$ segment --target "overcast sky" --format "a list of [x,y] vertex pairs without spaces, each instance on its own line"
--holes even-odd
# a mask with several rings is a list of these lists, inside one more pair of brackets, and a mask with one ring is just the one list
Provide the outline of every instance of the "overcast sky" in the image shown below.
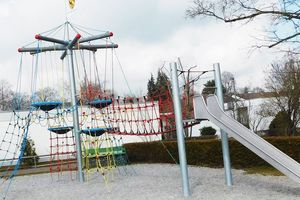
[[146,91],[146,85],[151,73],[155,74],[164,61],[171,62],[180,57],[184,66],[188,67],[198,65],[198,70],[212,69],[212,64],[217,62],[221,63],[221,71],[230,71],[235,75],[238,87],[251,86],[263,86],[263,71],[275,60],[280,56],[269,50],[262,50],[249,54],[250,47],[255,41],[253,37],[259,35],[264,28],[264,24],[260,22],[248,25],[231,25],[218,22],[213,19],[185,19],[185,9],[191,5],[191,0],[151,0],[146,1],[136,0],[128,0],[124,1],[116,0],[103,1],[97,0],[76,0],[75,10],[71,10],[65,7],[67,0],[0,0],[1,43],[0,64],[0,79],[6,79],[13,85],[16,81],[16,73],[18,69],[19,57],[18,48],[34,40],[34,35],[52,28],[65,22],[67,16],[69,21],[88,27],[114,32],[113,42],[119,43],[118,56],[123,66],[126,76],[133,91],[139,94]]

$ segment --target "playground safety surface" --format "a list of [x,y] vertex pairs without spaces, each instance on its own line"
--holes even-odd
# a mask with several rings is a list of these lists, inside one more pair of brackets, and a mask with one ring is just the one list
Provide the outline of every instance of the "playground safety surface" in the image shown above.
[[[132,165],[134,171],[129,167],[126,168],[127,174],[122,167],[114,170],[113,177],[110,177],[107,186],[99,173],[93,173],[88,181],[84,183],[80,183],[75,180],[70,178],[70,172],[65,172],[59,175],[53,174],[51,179],[50,174],[44,174],[24,176],[18,176],[13,180],[11,188],[6,199],[19,199],[26,200],[41,199],[45,200],[60,199],[87,199],[92,200],[96,199],[109,200],[117,199],[124,200],[144,200],[149,199],[153,200],[184,199],[182,195],[181,179],[179,166],[167,164],[140,164],[136,165]],[[300,199],[300,185],[284,176],[245,175],[242,170],[233,170],[234,187],[228,187],[224,185],[224,173],[223,169],[217,169],[189,166],[189,172],[191,191],[191,200],[197,199],[224,200],[240,199],[247,200],[259,199],[278,200],[286,199],[287,200],[293,200]]]

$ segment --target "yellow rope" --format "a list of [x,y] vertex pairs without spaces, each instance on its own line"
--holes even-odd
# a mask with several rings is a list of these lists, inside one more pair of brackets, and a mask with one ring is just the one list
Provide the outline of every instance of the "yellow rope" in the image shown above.
[[[108,184],[109,179],[108,176],[111,175],[111,179],[113,179],[113,174],[112,170],[116,167],[114,156],[112,143],[107,133],[106,132],[103,139],[99,138],[95,138],[90,136],[87,136],[87,138],[82,140],[83,147],[84,151],[83,152],[83,157],[82,155],[85,165],[85,170],[87,175],[87,179],[88,181],[92,172],[95,172],[95,170],[101,174],[104,180],[105,184]],[[95,160],[96,164],[96,168],[94,170],[90,165],[91,159]],[[104,158],[105,160],[103,164],[101,162],[101,158]],[[106,147],[101,148],[105,141]],[[105,152],[101,152],[101,149],[105,150],[103,151]]]

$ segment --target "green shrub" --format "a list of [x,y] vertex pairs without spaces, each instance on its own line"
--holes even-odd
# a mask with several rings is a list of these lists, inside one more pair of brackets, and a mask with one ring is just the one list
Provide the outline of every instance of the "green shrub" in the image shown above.
[[33,140],[29,138],[28,139],[24,141],[26,141],[26,146],[24,150],[24,155],[22,155],[26,158],[23,158],[22,163],[27,166],[32,166],[38,162],[39,160],[39,155],[38,157],[36,152],[35,145],[35,144]]
[[[158,142],[125,144],[129,158],[132,163],[175,163],[164,147],[165,146],[178,163],[178,158],[177,141],[164,141],[163,146],[159,140]],[[205,166],[210,167],[223,167],[223,162],[221,144],[221,140],[188,140],[186,143],[187,160],[189,165]],[[229,143],[231,159],[231,163],[234,168],[244,168],[258,166],[269,166],[269,164],[235,140],[230,138]],[[300,137],[271,137],[265,139],[282,151],[300,163]]]
[[201,136],[211,136],[216,134],[216,130],[210,126],[206,127],[202,127],[204,128],[200,129],[201,132]]
[[269,126],[270,134],[271,135],[287,135],[288,130],[288,126],[290,122],[290,120],[288,115],[285,111],[281,111],[277,113],[275,117],[271,122]]

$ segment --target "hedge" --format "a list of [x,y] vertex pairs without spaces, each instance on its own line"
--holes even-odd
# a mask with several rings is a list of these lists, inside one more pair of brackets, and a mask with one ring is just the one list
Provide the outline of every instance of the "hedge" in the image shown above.
[[[177,141],[155,141],[157,142],[139,143],[135,143],[125,144],[129,159],[131,163],[175,163],[169,154],[169,153],[178,161]],[[221,147],[221,141],[217,139],[212,139],[208,140],[186,140],[187,161],[189,165],[205,166],[218,168],[219,167],[223,167],[223,163]],[[229,142],[231,161],[232,167],[237,169],[258,166],[269,166],[269,164],[235,140],[230,138]],[[269,137],[271,138],[264,138],[269,142],[288,155],[300,163],[300,137]]]

